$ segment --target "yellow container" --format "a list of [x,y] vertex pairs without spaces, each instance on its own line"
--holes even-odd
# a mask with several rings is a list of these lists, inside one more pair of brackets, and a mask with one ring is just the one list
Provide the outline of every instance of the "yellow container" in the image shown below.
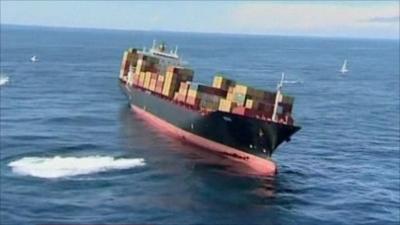
[[161,82],[165,80],[165,76],[159,75],[157,81],[160,81]]
[[147,72],[145,73],[144,88],[149,89],[150,82],[151,78],[151,72]]
[[145,77],[145,73],[144,72],[140,72],[139,75],[139,84],[142,84],[139,86],[143,86],[144,84]]
[[239,85],[235,85],[233,92],[242,94],[251,96],[257,98],[262,98],[264,94],[264,91],[260,90],[256,90],[256,89],[249,87],[245,85],[243,85],[237,84]]
[[134,78],[135,74],[131,71],[129,71],[127,76],[127,80],[128,84],[132,85],[133,83]]
[[212,86],[216,88],[221,88],[223,80],[223,77],[221,76],[215,76],[213,81],[213,85]]
[[258,109],[259,101],[252,99],[246,99],[245,108],[252,109]]
[[248,86],[238,84],[238,86],[237,84],[234,88],[234,93],[238,93],[246,95],[248,91],[249,87],[246,87]]
[[195,98],[201,98],[201,93],[196,90],[189,89],[188,92],[188,96]]
[[[244,85],[236,85],[233,90],[233,94],[241,94],[249,97],[254,100],[259,101],[263,100],[265,95],[266,95],[266,92],[262,90],[255,89]],[[229,95],[229,92],[228,93]]]
[[252,109],[254,104],[254,100],[250,99],[247,99],[245,105],[246,108]]
[[151,79],[150,82],[149,88],[151,91],[155,91],[156,84],[157,80],[155,79]]
[[177,82],[173,81],[167,82],[168,81],[164,82],[163,93],[162,91],[163,95],[164,95],[168,97],[172,98],[175,92],[176,92],[177,86]]
[[142,69],[143,65],[143,60],[141,59],[140,58],[137,62],[135,73],[139,74],[139,73],[143,71]]
[[174,74],[171,72],[167,72],[165,76],[165,81],[171,81]]
[[179,93],[185,96],[187,95],[187,87],[186,82],[180,82]]
[[228,92],[227,94],[227,98],[225,99],[232,101],[233,101],[233,98],[234,96],[232,92]]
[[215,75],[214,78],[213,83],[213,87],[228,91],[231,87],[235,86],[236,81],[225,78],[221,75]]
[[231,112],[232,108],[236,105],[235,103],[229,100],[225,99],[222,99],[221,97],[219,104],[218,110],[220,111],[227,112]]
[[167,71],[165,75],[165,78],[161,78],[161,79],[165,79],[164,82],[163,90],[162,94],[171,98],[173,97],[174,93],[175,92],[179,92],[181,82],[190,81],[193,79],[193,71],[189,69],[178,67],[169,66]]

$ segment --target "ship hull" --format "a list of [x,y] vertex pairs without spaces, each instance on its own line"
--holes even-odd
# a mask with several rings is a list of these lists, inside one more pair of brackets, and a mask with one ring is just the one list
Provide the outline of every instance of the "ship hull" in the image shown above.
[[299,128],[293,126],[285,125],[218,111],[205,114],[176,103],[148,91],[121,83],[121,88],[129,98],[131,107],[134,112],[154,126],[174,137],[203,148],[225,156],[250,168],[252,172],[265,175],[273,175],[277,173],[277,165],[270,157],[273,152],[279,144],[290,139],[291,135],[296,132]]

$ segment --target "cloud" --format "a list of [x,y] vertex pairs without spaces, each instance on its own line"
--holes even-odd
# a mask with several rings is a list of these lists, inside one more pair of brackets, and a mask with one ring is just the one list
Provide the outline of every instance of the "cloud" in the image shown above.
[[[357,5],[349,5],[337,3],[335,4],[309,3],[295,4],[285,4],[281,2],[272,2],[268,3],[256,3],[239,5],[232,10],[231,19],[240,32],[259,33],[296,34],[326,35],[328,36],[337,34],[337,35],[350,33],[350,36],[355,35],[365,35],[370,36],[379,31],[380,36],[398,37],[399,27],[399,16],[398,3],[387,5],[366,5],[361,3]],[[371,22],[366,24],[365,20]]]
[[400,16],[393,16],[391,17],[374,17],[367,20],[366,21],[366,22],[379,23],[399,23],[400,17]]

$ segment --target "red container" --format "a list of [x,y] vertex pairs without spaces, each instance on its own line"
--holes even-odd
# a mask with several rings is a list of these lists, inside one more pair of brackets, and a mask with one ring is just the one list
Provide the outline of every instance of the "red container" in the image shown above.
[[134,85],[138,85],[139,80],[137,76],[135,75],[133,78],[133,83]]
[[158,93],[160,93],[161,95],[162,91],[162,86],[160,87],[161,86],[156,86],[155,92]]
[[127,60],[125,63],[124,61],[124,71],[127,72],[128,72],[130,64]]
[[178,94],[180,94],[176,92],[173,97],[173,100],[176,101],[178,100]]
[[163,88],[163,82],[161,82],[157,81],[156,83],[155,92],[160,93],[161,95]]
[[291,113],[293,105],[292,104],[280,102],[279,105],[282,106],[283,110],[283,114],[287,113]]
[[233,108],[232,113],[245,116],[251,117],[255,117],[256,113],[256,111],[255,110],[246,108],[242,106],[238,106],[238,107]]
[[163,81],[157,81],[156,84],[156,88],[159,87],[161,87],[162,90],[164,83]]
[[178,96],[177,100],[181,102],[185,102],[186,98],[187,97],[181,94],[178,94]]

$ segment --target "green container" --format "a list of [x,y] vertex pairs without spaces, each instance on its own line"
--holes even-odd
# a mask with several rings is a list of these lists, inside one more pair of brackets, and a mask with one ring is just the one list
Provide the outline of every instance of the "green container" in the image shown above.
[[235,93],[233,99],[233,101],[239,104],[240,105],[244,105],[246,99],[246,95],[238,93]]

